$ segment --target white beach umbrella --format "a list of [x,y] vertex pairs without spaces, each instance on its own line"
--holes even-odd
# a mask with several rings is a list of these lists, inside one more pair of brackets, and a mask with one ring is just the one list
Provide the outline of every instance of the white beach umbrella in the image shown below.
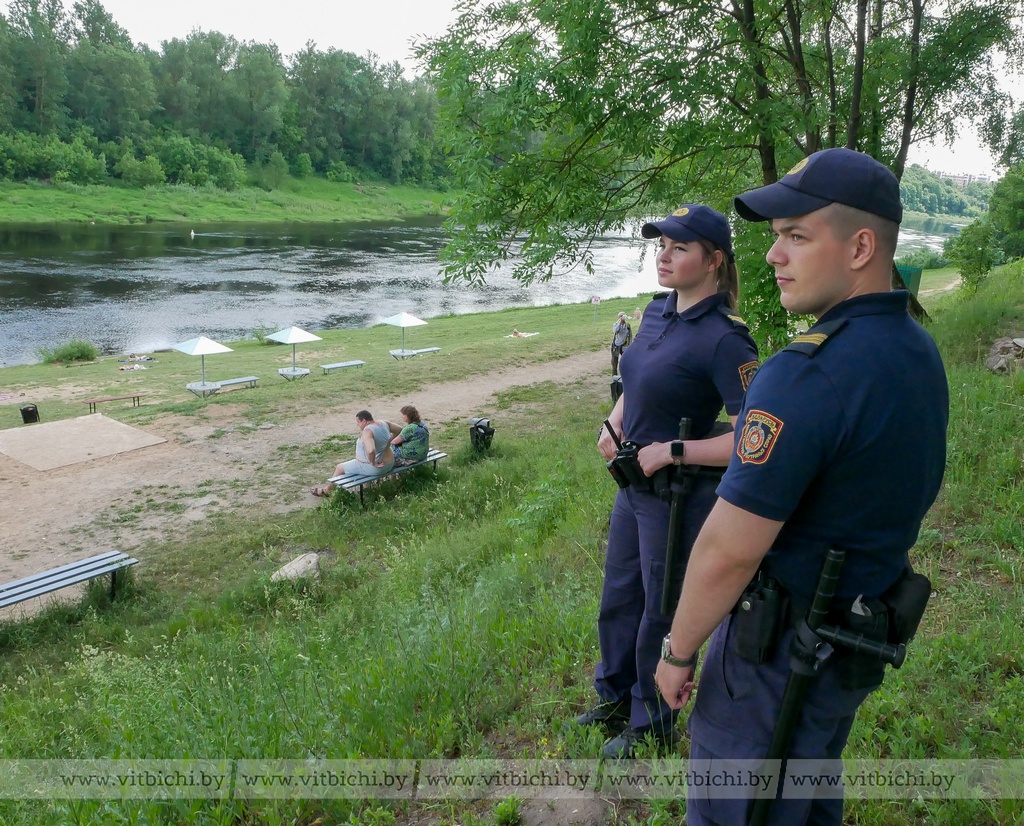
[[293,349],[292,369],[296,370],[296,364],[295,345],[298,343],[303,343],[322,340],[322,338],[297,327],[293,326],[266,336],[266,338],[280,343],[291,344]]
[[406,312],[403,312],[383,320],[383,323],[402,328],[402,350],[405,351],[405,328],[409,327],[426,325],[428,323]]
[[202,382],[205,386],[205,355],[228,352],[232,352],[232,349],[204,336],[201,336],[172,346],[174,349],[190,355],[200,355],[202,360]]

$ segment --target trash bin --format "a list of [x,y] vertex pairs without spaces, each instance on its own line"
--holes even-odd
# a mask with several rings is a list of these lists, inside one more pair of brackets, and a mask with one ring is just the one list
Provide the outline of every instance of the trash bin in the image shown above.
[[470,422],[470,432],[471,444],[474,450],[478,452],[482,452],[490,448],[493,436],[495,431],[488,418],[473,418]]
[[916,297],[918,292],[922,275],[922,268],[898,265],[897,269],[905,284],[909,291]]
[[24,424],[34,423],[39,421],[39,415],[37,405],[27,405],[20,408],[20,410]]

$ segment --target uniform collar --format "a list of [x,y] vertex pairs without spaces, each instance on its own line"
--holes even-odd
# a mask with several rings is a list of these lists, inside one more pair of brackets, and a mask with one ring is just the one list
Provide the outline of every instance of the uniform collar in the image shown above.
[[831,309],[816,322],[814,326],[827,322],[847,318],[871,315],[882,315],[904,313],[908,312],[910,292],[903,290],[897,290],[892,292],[882,293],[872,293],[854,297],[841,302]]
[[[678,314],[680,319],[687,320],[699,317],[723,304],[728,297],[727,293],[719,292],[700,301]],[[666,298],[662,312],[663,317],[668,318],[676,314],[676,305],[677,295],[676,290],[671,290]]]

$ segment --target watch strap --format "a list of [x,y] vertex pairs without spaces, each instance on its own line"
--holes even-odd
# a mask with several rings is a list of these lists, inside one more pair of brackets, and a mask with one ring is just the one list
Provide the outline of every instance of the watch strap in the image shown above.
[[699,651],[693,653],[690,657],[684,658],[675,657],[671,652],[670,641],[670,636],[668,635],[663,639],[662,654],[661,659],[668,664],[676,667],[685,668],[689,668],[695,666],[697,662]]

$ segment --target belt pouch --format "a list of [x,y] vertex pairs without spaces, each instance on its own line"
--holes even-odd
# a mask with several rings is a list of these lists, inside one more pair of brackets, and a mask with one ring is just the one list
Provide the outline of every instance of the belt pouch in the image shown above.
[[889,627],[888,638],[890,642],[907,644],[914,636],[925,611],[931,592],[931,582],[925,575],[918,573],[907,567],[896,582],[882,595],[881,600],[888,609],[889,619]]
[[772,657],[777,640],[781,635],[785,601],[783,595],[775,584],[769,580],[759,580],[744,593],[736,607],[734,621],[734,644],[736,653],[744,659],[759,666]]

